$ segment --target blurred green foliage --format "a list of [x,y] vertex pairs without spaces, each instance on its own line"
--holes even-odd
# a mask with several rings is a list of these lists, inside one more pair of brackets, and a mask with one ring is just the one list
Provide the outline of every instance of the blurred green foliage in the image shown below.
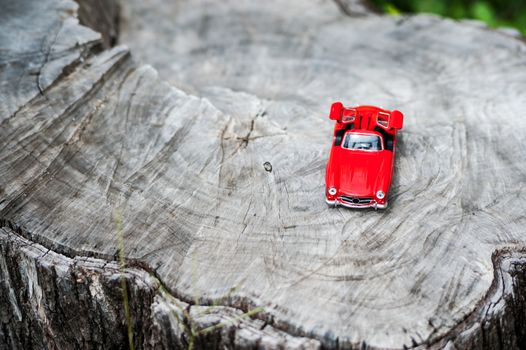
[[491,27],[513,27],[517,29],[524,35],[526,35],[526,0],[372,0],[370,1],[389,14],[394,15],[407,12],[412,13],[422,12],[433,13],[457,19],[467,18],[476,19],[483,21]]

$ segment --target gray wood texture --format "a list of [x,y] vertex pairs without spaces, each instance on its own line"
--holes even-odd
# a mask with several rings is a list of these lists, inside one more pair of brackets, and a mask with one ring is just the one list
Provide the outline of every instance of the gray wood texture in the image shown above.
[[0,336],[0,349],[94,349],[127,348],[128,340],[126,317],[123,305],[122,280],[126,281],[129,306],[132,311],[131,324],[135,348],[160,349],[183,349],[192,346],[197,349],[228,348],[250,349],[254,347],[300,349],[318,349],[321,343],[317,340],[294,336],[273,327],[261,319],[252,319],[239,309],[222,306],[192,306],[172,296],[155,276],[141,268],[130,267],[122,269],[117,262],[82,256],[68,257],[33,242],[7,227],[1,227],[0,232],[0,272],[3,280],[0,286],[1,319]]
[[[41,267],[40,256],[28,248],[48,250],[58,257],[48,265],[68,271],[77,257],[99,259],[95,273],[103,273],[119,254],[116,212],[122,215],[127,266],[163,285],[170,297],[158,308],[147,304],[161,292],[131,279],[128,283],[151,297],[132,310],[150,310],[143,327],[136,323],[135,331],[156,329],[164,337],[136,339],[139,346],[188,346],[188,329],[156,322],[154,308],[165,321],[173,310],[192,310],[180,317],[192,323],[203,307],[220,316],[202,322],[199,327],[221,323],[228,314],[262,308],[250,321],[220,328],[210,344],[204,339],[200,346],[317,348],[384,347],[518,347],[526,337],[517,327],[524,318],[524,272],[526,153],[526,98],[526,44],[508,32],[493,31],[473,22],[457,22],[432,16],[388,17],[354,10],[356,2],[253,1],[130,1],[122,3],[119,42],[130,46],[133,57],[152,66],[137,64],[123,45],[99,53],[102,44],[110,45],[116,28],[95,18],[96,6],[82,12],[104,36],[78,24],[73,1],[25,1],[3,2],[0,23],[0,200],[1,248],[18,258],[0,261],[3,281],[46,286],[46,280],[22,270],[17,278],[15,260]],[[377,212],[327,208],[324,199],[324,169],[331,142],[332,125],[327,116],[331,101],[342,100],[346,105],[371,104],[404,111],[407,120],[401,132],[389,210]],[[4,282],[0,302],[8,306],[0,335],[24,347],[9,327],[24,296]],[[38,307],[24,309],[37,325],[47,324]],[[106,323],[108,329],[122,330],[122,322]],[[53,337],[42,330],[42,336],[53,345]],[[99,330],[100,321],[86,323]],[[15,31],[24,40],[13,40]]]

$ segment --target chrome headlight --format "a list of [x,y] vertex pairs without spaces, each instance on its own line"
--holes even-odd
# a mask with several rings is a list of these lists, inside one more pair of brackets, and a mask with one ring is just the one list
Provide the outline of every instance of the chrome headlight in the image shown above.
[[383,199],[385,197],[385,193],[383,191],[379,191],[376,193],[376,197],[379,199]]
[[337,191],[336,188],[332,187],[330,189],[329,187],[328,193],[333,196],[336,195]]

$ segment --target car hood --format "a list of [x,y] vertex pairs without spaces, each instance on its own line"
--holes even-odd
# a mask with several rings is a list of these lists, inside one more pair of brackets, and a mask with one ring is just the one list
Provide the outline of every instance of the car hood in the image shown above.
[[347,195],[365,197],[373,196],[378,190],[387,191],[392,161],[392,156],[390,151],[385,151],[372,152],[345,150],[342,149],[338,160],[339,165],[337,170],[338,188],[339,192]]

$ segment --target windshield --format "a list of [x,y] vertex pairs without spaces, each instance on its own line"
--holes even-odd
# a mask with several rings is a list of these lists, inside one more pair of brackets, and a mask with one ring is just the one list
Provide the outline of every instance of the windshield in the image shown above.
[[370,135],[354,133],[346,133],[342,147],[348,149],[356,150],[377,151],[382,150],[381,139],[378,135]]

